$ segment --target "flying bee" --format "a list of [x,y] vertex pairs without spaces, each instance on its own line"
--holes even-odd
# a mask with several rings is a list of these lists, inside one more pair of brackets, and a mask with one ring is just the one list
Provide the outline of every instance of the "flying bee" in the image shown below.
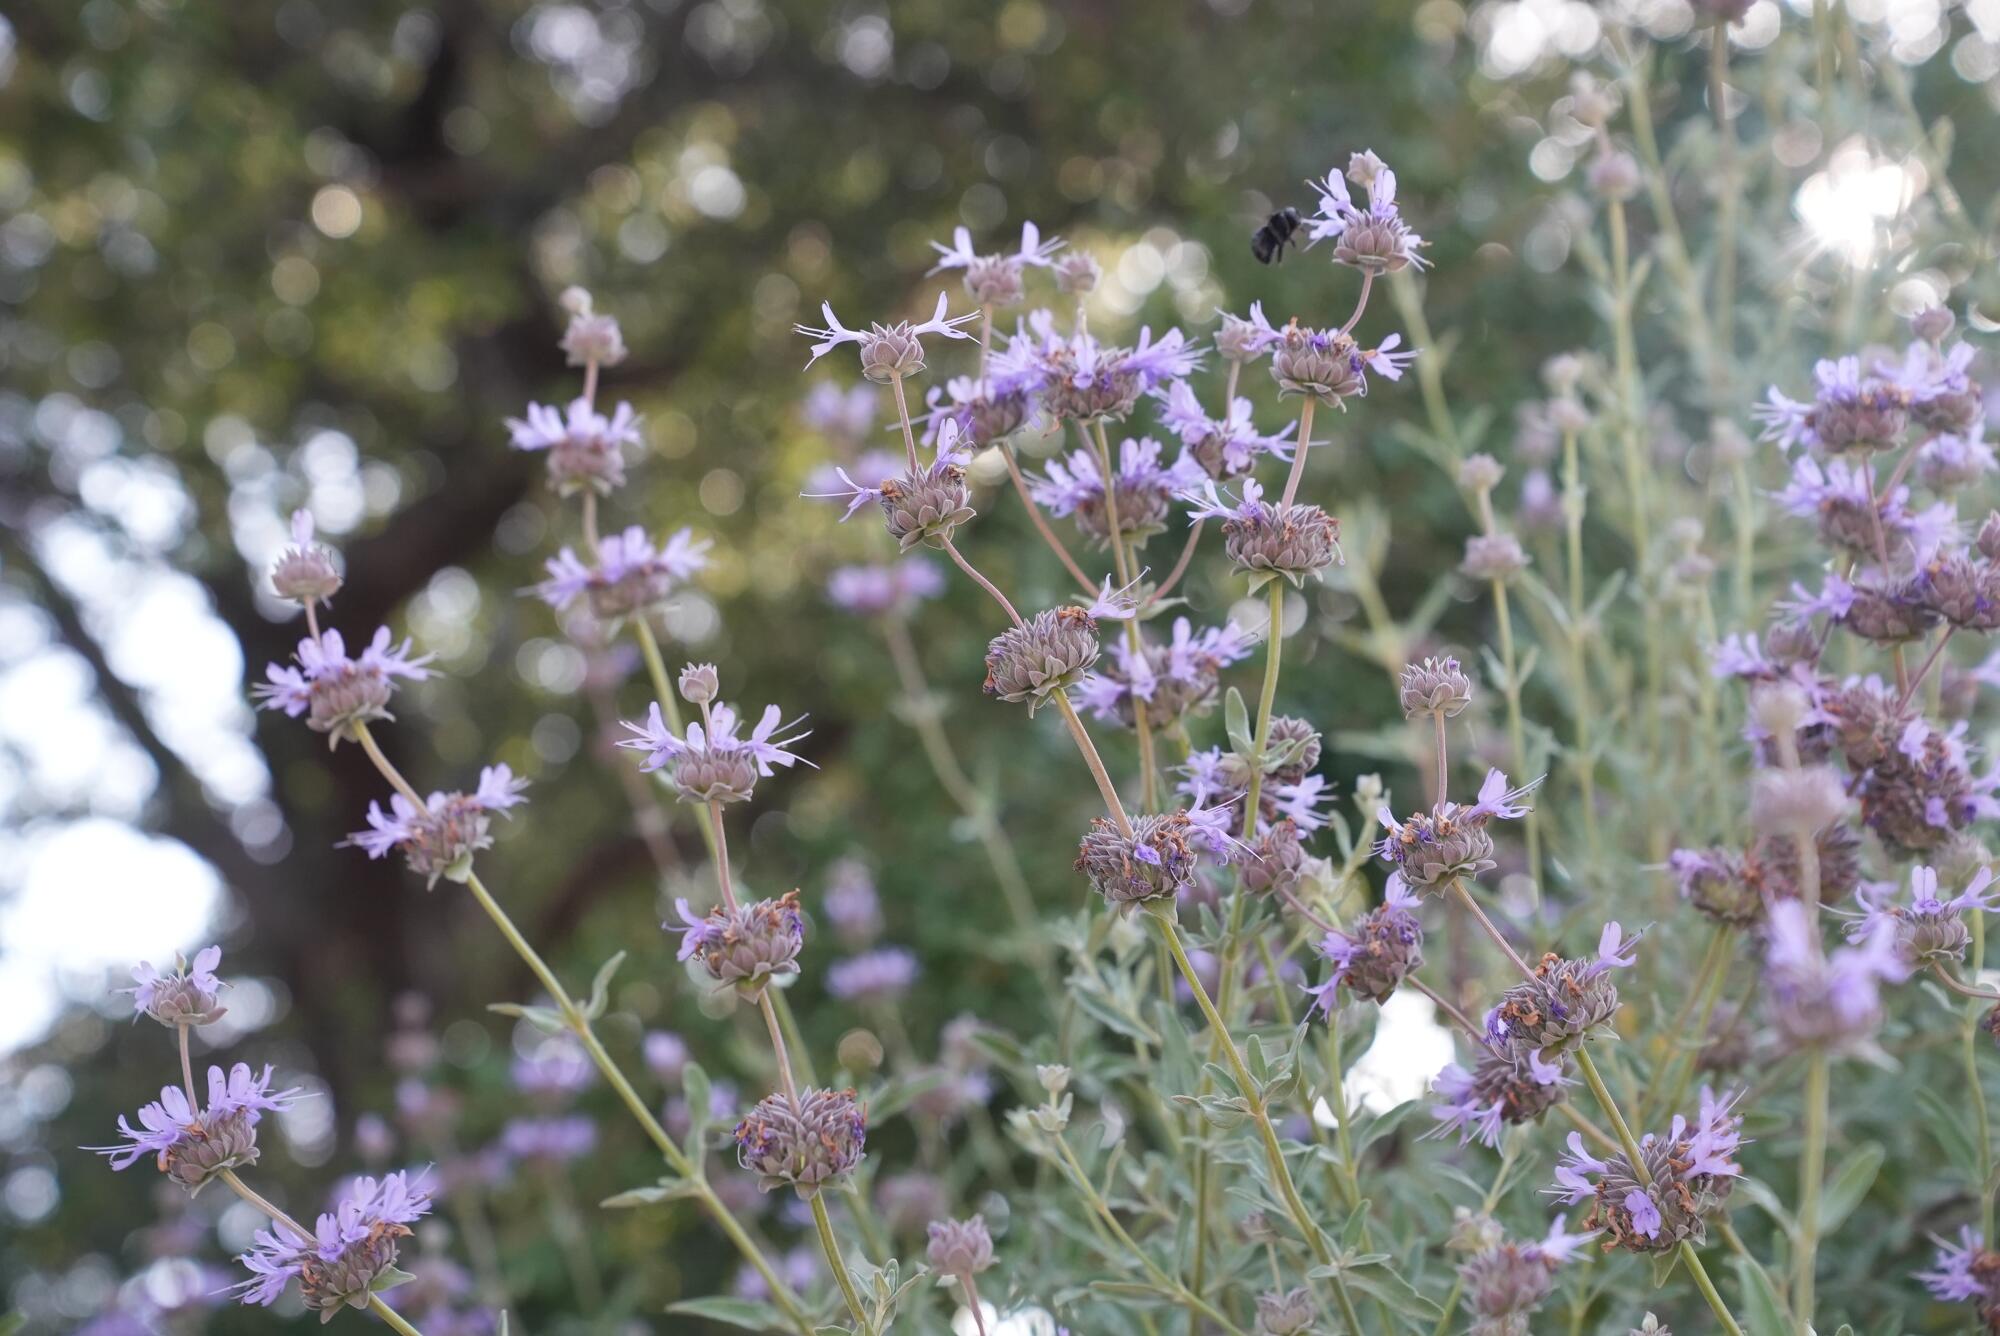
[[1295,207],[1287,207],[1272,214],[1251,236],[1251,248],[1253,255],[1260,263],[1272,264],[1281,262],[1286,245],[1295,243],[1295,235],[1302,225],[1301,215]]

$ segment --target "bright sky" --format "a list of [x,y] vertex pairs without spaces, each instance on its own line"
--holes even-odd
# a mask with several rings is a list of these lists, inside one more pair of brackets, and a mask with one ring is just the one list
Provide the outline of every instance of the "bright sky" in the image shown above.
[[[163,961],[205,943],[228,906],[214,869],[182,844],[143,832],[157,777],[152,761],[100,705],[89,665],[65,645],[48,615],[0,585],[0,1057],[38,1040],[67,1004],[106,1005],[138,960]],[[178,478],[158,458],[123,458],[119,421],[59,394],[34,403],[0,394],[0,434],[32,437],[49,448],[51,471],[71,481],[96,521],[70,516],[33,528],[37,558],[73,600],[119,677],[137,689],[155,732],[198,774],[213,805],[240,834],[256,842],[281,833],[264,764],[250,737],[253,715],[243,695],[244,667],[236,637],[212,613],[204,590],[161,557],[185,540],[193,515]],[[324,432],[297,450],[290,470],[225,419],[205,442],[235,484],[227,540],[251,569],[261,569],[287,540],[281,501],[306,496],[329,532],[352,528],[369,511],[392,506],[344,437]]]

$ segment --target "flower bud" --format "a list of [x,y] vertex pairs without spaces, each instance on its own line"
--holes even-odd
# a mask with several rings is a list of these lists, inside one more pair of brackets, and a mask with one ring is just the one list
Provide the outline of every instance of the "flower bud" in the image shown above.
[[966,265],[963,281],[965,290],[974,303],[983,307],[1006,308],[1019,304],[1025,297],[1023,266],[1018,258],[1010,256],[980,256]]
[[211,1025],[225,1014],[226,1008],[219,1004],[219,992],[224,983],[213,972],[221,957],[220,947],[210,946],[199,951],[191,962],[177,951],[172,971],[157,971],[146,961],[131,971],[137,985],[131,989],[136,1014],[145,1015],[168,1027]]
[[1172,897],[1193,883],[1196,855],[1189,834],[1191,824],[1185,811],[1164,815],[1143,815],[1132,821],[1130,837],[1108,818],[1095,818],[1081,845],[1075,868],[1085,874],[1093,887],[1114,907],[1133,905],[1151,900]]
[[758,1175],[760,1187],[767,1191],[789,1184],[801,1198],[812,1198],[824,1187],[837,1185],[859,1164],[865,1153],[866,1119],[853,1091],[807,1088],[795,1101],[782,1091],[766,1096],[738,1123],[733,1134],[741,1167]]
[[1314,330],[1293,324],[1287,327],[1273,355],[1272,374],[1284,394],[1311,395],[1331,405],[1366,391],[1361,361],[1355,341],[1344,332]]
[[922,371],[925,365],[924,351],[917,334],[906,324],[886,328],[878,327],[860,341],[860,352],[863,374],[870,380],[882,385],[913,376]]
[[1002,632],[990,642],[986,658],[987,674],[983,691],[1004,701],[1029,704],[1031,714],[1053,694],[1079,682],[1095,664],[1100,652],[1096,621],[1081,608],[1067,606],[1042,612],[1024,623]]
[[1308,576],[1316,577],[1341,557],[1339,521],[1317,506],[1299,504],[1264,509],[1252,517],[1235,517],[1223,521],[1225,550],[1238,571],[1253,574],[1270,573],[1284,576],[1296,585]]
[[1941,306],[1931,306],[1910,317],[1910,328],[1915,337],[1939,344],[1951,334],[1955,326],[1955,317],[1948,308]]
[[1976,539],[1976,545],[1980,553],[1990,561],[2000,562],[2000,511],[1993,511],[1982,523]]
[[1545,360],[1541,368],[1542,381],[1553,397],[1560,398],[1572,395],[1588,369],[1584,355],[1573,352],[1557,354]]
[[1060,255],[1053,263],[1053,274],[1058,290],[1069,295],[1082,296],[1093,291],[1101,280],[1102,268],[1093,255],[1079,249],[1071,249]]
[[1620,100],[1616,86],[1602,81],[1583,71],[1578,71],[1571,77],[1571,116],[1584,125],[1594,128],[1604,125],[1619,110]]
[[690,663],[683,668],[678,679],[678,689],[681,696],[690,703],[699,706],[712,703],[719,695],[719,676],[717,668],[712,664],[698,664]]
[[1286,818],[1271,825],[1251,842],[1249,856],[1243,861],[1240,870],[1244,888],[1254,893],[1294,893],[1302,879],[1305,857],[1296,823]]
[[683,899],[675,904],[685,926],[665,925],[670,931],[684,932],[679,959],[696,959],[719,984],[735,987],[744,997],[756,997],[771,978],[798,973],[797,958],[803,944],[804,921],[798,906],[798,894],[795,890],[776,900],[768,899],[733,908],[718,904],[702,918],[695,918]]
[[1594,419],[1588,407],[1575,397],[1565,394],[1550,400],[1548,406],[1550,420],[1559,431],[1567,435],[1580,435],[1590,429]]
[[1636,160],[1629,154],[1619,150],[1605,149],[1598,154],[1588,169],[1587,182],[1593,193],[1606,200],[1624,201],[1636,194],[1641,183],[1640,169]]
[[1271,720],[1266,759],[1266,773],[1268,778],[1278,783],[1298,783],[1317,767],[1321,754],[1320,733],[1308,722],[1297,717],[1278,715]]
[[901,551],[907,552],[920,543],[940,549],[959,525],[969,522],[977,514],[970,504],[963,466],[939,462],[925,470],[886,480],[880,486],[880,501],[889,533],[898,540]]
[[1061,1064],[1038,1064],[1035,1069],[1037,1081],[1050,1096],[1058,1096],[1068,1087],[1071,1077],[1071,1069]]
[[1465,556],[1459,569],[1468,578],[1488,581],[1509,582],[1527,567],[1529,560],[1515,535],[1504,532],[1471,536],[1465,543]]
[[304,603],[327,602],[343,583],[333,552],[313,542],[314,523],[310,512],[302,509],[294,513],[291,523],[294,544],[282,552],[272,571],[272,587],[280,597]]
[[1475,493],[1486,493],[1497,487],[1504,475],[1504,468],[1493,456],[1483,453],[1476,453],[1467,457],[1461,464],[1458,471],[1458,482],[1461,487]]
[[956,1278],[975,1276],[990,1268],[994,1260],[992,1241],[984,1217],[976,1214],[963,1222],[949,1219],[932,1221],[927,1229],[926,1261],[933,1271],[941,1275]]
[[1469,707],[1475,687],[1454,656],[1426,657],[1419,663],[1406,665],[1400,676],[1400,703],[1407,720],[1414,720],[1421,715],[1441,715],[1447,718],[1455,717]]
[[1270,1291],[1259,1295],[1256,1301],[1255,1336],[1303,1336],[1311,1331],[1316,1312],[1309,1290],[1301,1285],[1287,1292]]

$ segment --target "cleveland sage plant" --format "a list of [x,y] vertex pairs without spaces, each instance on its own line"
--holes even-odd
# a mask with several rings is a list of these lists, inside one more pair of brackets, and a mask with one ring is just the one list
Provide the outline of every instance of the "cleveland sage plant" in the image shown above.
[[[675,603],[729,554],[622,510],[648,424],[605,390],[629,352],[617,321],[577,288],[561,294],[575,398],[525,407],[494,442],[540,456],[566,534],[528,591],[597,668],[636,652],[644,691],[596,683],[605,748],[660,871],[658,905],[619,907],[626,932],[657,920],[687,978],[647,981],[681,1023],[640,1035],[619,1006],[621,951],[582,989],[562,979],[507,910],[503,835],[535,826],[524,779],[499,761],[425,795],[389,757],[399,695],[442,670],[388,627],[336,624],[342,565],[302,511],[269,583],[303,610],[307,637],[255,690],[259,703],[365,755],[386,786],[347,843],[408,866],[415,889],[468,896],[540,991],[492,1007],[516,1024],[511,1118],[475,1155],[420,1003],[405,1007],[387,1047],[411,1169],[351,1180],[310,1227],[251,1188],[260,1124],[306,1098],[266,1067],[194,1068],[189,1038],[224,1014],[218,951],[137,973],[134,1006],[177,1040],[180,1071],[103,1152],[116,1170],[147,1160],[189,1195],[216,1180],[270,1219],[241,1257],[244,1302],[366,1311],[404,1332],[472,1331],[518,1296],[491,1221],[518,1201],[546,1214],[582,1330],[634,1311],[648,1280],[602,1275],[603,1208],[714,1231],[739,1259],[733,1278],[675,1273],[670,1320],[789,1332],[1424,1333],[2000,1331],[1994,1144],[1985,1091],[2000,1010],[1985,951],[2000,784],[1981,687],[2000,678],[2000,510],[1991,509],[1989,319],[1963,291],[1994,256],[1872,30],[1836,5],[1792,6],[1753,44],[1752,5],[1693,3],[1686,32],[1657,40],[1605,10],[1612,37],[1545,116],[1516,111],[1577,184],[1547,214],[1600,313],[1506,419],[1454,402],[1452,364],[1506,333],[1430,329],[1431,211],[1372,150],[1343,153],[1258,238],[1275,267],[1265,296],[1192,324],[1126,323],[1097,299],[1105,258],[1026,221],[999,241],[956,227],[917,296],[874,292],[797,326],[810,375],[798,419],[818,453],[795,510],[816,588],[865,628],[880,687],[973,853],[925,910],[978,924],[982,964],[1033,979],[1044,1014],[924,1017],[907,1000],[932,963],[890,938],[874,875],[908,857],[892,833],[853,832],[854,852],[806,885],[763,884],[751,823],[812,786],[823,735],[753,690],[758,658],[669,666]],[[1810,142],[1917,161],[1938,200],[1857,254],[1791,255],[1770,243]],[[659,1171],[596,1206],[571,1181],[614,1136],[650,1145]],[[1401,536],[1445,524],[1453,560],[1413,571]],[[1661,144],[1653,117],[1667,97],[1707,99],[1680,142]],[[1066,825],[1008,820],[1028,789],[1063,796]],[[986,642],[983,669],[942,649],[969,614]],[[1016,736],[1002,759],[978,754],[974,711]],[[637,1130],[597,1119],[600,1085]],[[449,1249],[412,1239],[447,1219]],[[1928,1168],[1879,1180],[1892,1155]]]

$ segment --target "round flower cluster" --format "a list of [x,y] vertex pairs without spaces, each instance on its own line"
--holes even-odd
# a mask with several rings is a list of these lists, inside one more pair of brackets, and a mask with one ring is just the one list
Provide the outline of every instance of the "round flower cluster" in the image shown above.
[[1554,1193],[1570,1204],[1592,1203],[1583,1224],[1604,1231],[1604,1249],[1656,1254],[1670,1252],[1685,1240],[1699,1246],[1706,1238],[1705,1221],[1728,1197],[1742,1171],[1734,1157],[1741,1143],[1741,1118],[1734,1113],[1735,1095],[1718,1096],[1704,1087],[1699,1116],[1692,1125],[1677,1113],[1666,1136],[1647,1133],[1639,1143],[1640,1163],[1636,1165],[1621,1151],[1601,1160],[1585,1151],[1580,1135],[1573,1132],[1568,1137],[1569,1153],[1556,1168]]
[[1530,1048],[1546,1054],[1569,1051],[1611,1020],[1620,1002],[1609,972],[1634,964],[1637,938],[1625,938],[1619,923],[1609,922],[1602,931],[1596,956],[1590,959],[1565,958],[1549,952],[1533,970],[1533,977],[1511,986],[1485,1018],[1486,1038],[1493,1044],[1517,1050]]
[[1213,518],[1221,520],[1226,552],[1239,572],[1262,578],[1281,576],[1299,586],[1307,577],[1320,578],[1327,568],[1342,558],[1339,521],[1317,506],[1304,504],[1270,505],[1262,501],[1263,489],[1255,480],[1247,477],[1242,481],[1241,500],[1233,504],[1222,498],[1211,481],[1203,483],[1198,491],[1184,494],[1191,506],[1190,517],[1197,520]]
[[1030,495],[1053,515],[1072,517],[1080,531],[1100,547],[1109,546],[1115,539],[1137,548],[1166,528],[1174,497],[1208,476],[1185,448],[1171,466],[1163,462],[1163,447],[1158,441],[1148,437],[1121,441],[1112,469],[1108,497],[1099,455],[1094,450],[1078,449],[1064,459],[1050,460],[1042,476],[1031,482]]
[[296,1237],[287,1228],[257,1232],[253,1248],[238,1259],[256,1276],[239,1287],[243,1303],[270,1306],[296,1280],[306,1307],[328,1320],[340,1307],[367,1308],[378,1280],[395,1267],[401,1241],[411,1235],[410,1225],[430,1211],[432,1191],[427,1176],[391,1173],[378,1180],[367,1176],[356,1181],[333,1212],[320,1214],[311,1237]]
[[683,926],[666,923],[666,929],[683,933],[677,957],[681,961],[696,959],[718,984],[735,988],[746,997],[756,997],[771,978],[798,973],[796,959],[803,946],[804,924],[796,890],[774,900],[769,899],[735,907],[718,905],[702,916],[695,916],[684,898],[674,902]]
[[162,1087],[160,1099],[140,1108],[136,1129],[121,1115],[118,1128],[125,1140],[121,1145],[93,1149],[107,1156],[113,1170],[125,1170],[143,1156],[153,1156],[159,1170],[192,1194],[224,1170],[256,1164],[258,1157],[256,1130],[263,1114],[283,1110],[303,1097],[298,1087],[272,1092],[272,1067],[255,1074],[247,1064],[237,1063],[226,1074],[220,1066],[208,1067],[206,1107],[195,1105],[189,1092],[178,1086]]
[[594,561],[583,561],[567,546],[546,562],[548,578],[534,587],[536,595],[559,612],[585,600],[593,618],[615,627],[621,620],[660,605],[707,564],[708,540],[695,540],[690,530],[682,528],[657,548],[641,526],[630,526],[621,534],[606,535],[597,545]]
[[1196,633],[1187,617],[1175,618],[1170,641],[1163,643],[1143,635],[1136,651],[1125,637],[1112,640],[1106,663],[1077,687],[1074,700],[1098,720],[1132,728],[1136,721],[1136,704],[1143,704],[1150,727],[1170,729],[1191,714],[1206,711],[1215,701],[1221,669],[1249,657],[1256,643],[1231,621]]
[[1532,1047],[1515,1048],[1504,1045],[1485,1045],[1470,1071],[1455,1062],[1444,1068],[1433,1082],[1432,1093],[1440,1100],[1430,1107],[1439,1124],[1430,1135],[1442,1136],[1457,1131],[1461,1144],[1475,1138],[1488,1147],[1497,1146],[1504,1126],[1529,1123],[1566,1098],[1566,1087],[1573,1084],[1564,1074],[1564,1056],[1559,1054],[1549,1061]]
[[694,804],[748,801],[759,779],[771,776],[775,767],[790,767],[803,759],[788,749],[810,734],[790,732],[803,720],[783,721],[779,706],[769,705],[747,738],[738,736],[739,718],[734,708],[726,703],[702,704],[703,721],[689,721],[683,734],[677,734],[664,723],[660,703],[654,701],[644,724],[627,722],[622,725],[637,736],[619,741],[618,746],[647,753],[639,768],[646,773],[671,766],[670,774],[681,800]]
[[546,453],[549,484],[565,497],[585,491],[606,495],[625,484],[624,449],[641,445],[640,419],[628,403],[619,403],[610,418],[598,412],[588,398],[577,398],[564,410],[531,402],[524,418],[506,420],[514,449]]
[[421,807],[400,792],[391,795],[388,813],[372,800],[366,817],[371,829],[355,833],[341,843],[362,848],[371,859],[384,857],[393,850],[401,850],[410,869],[433,886],[440,877],[462,882],[469,874],[474,853],[491,846],[490,816],[522,804],[527,781],[514,777],[509,767],[502,764],[483,768],[478,787],[473,794],[432,792]]
[[314,543],[314,521],[310,512],[302,509],[292,515],[290,529],[294,544],[283,551],[274,566],[271,575],[273,589],[280,597],[304,603],[327,603],[343,584],[334,553],[330,549]]
[[1330,1018],[1338,1006],[1338,990],[1344,987],[1360,998],[1379,1003],[1385,1002],[1409,975],[1422,965],[1423,926],[1414,912],[1419,900],[1403,882],[1391,884],[1384,902],[1361,916],[1349,931],[1329,930],[1317,948],[1333,968],[1325,984],[1307,990]]
[[294,665],[269,664],[266,682],[253,688],[261,708],[279,709],[292,718],[304,717],[312,730],[329,734],[334,741],[355,736],[355,726],[392,718],[388,709],[397,678],[418,681],[428,678],[429,655],[411,658],[409,640],[393,645],[388,628],[382,626],[359,656],[349,658],[340,631],[331,629],[299,641]]
[[135,987],[125,990],[133,995],[135,1011],[169,1027],[209,1025],[222,1017],[227,1009],[219,1004],[219,990],[225,986],[214,972],[221,959],[221,948],[211,945],[198,951],[191,962],[177,951],[173,970],[158,971],[147,961],[132,969]]
[[1041,612],[1024,623],[1009,628],[992,639],[987,650],[984,692],[1003,701],[1028,704],[1031,714],[1055,694],[1081,683],[1099,658],[1098,622],[1088,609],[1066,606]]
[[1375,848],[1379,856],[1396,866],[1396,877],[1413,887],[1442,891],[1454,880],[1475,876],[1494,867],[1494,845],[1486,827],[1494,819],[1518,820],[1531,809],[1519,802],[1539,784],[1539,779],[1517,788],[1509,787],[1507,776],[1496,768],[1487,773],[1473,805],[1463,805],[1446,800],[1401,822],[1384,806],[1377,815],[1386,833]]
[[1552,1292],[1558,1267],[1580,1254],[1591,1235],[1566,1232],[1566,1217],[1558,1215],[1545,1239],[1525,1244],[1502,1240],[1477,1251],[1457,1269],[1473,1319],[1468,1336],[1530,1336],[1529,1319]]
[[866,1119],[853,1091],[807,1088],[795,1100],[783,1091],[764,1097],[733,1129],[740,1166],[756,1175],[765,1192],[789,1185],[802,1198],[811,1198],[823,1188],[837,1185],[858,1166],[865,1152]]

